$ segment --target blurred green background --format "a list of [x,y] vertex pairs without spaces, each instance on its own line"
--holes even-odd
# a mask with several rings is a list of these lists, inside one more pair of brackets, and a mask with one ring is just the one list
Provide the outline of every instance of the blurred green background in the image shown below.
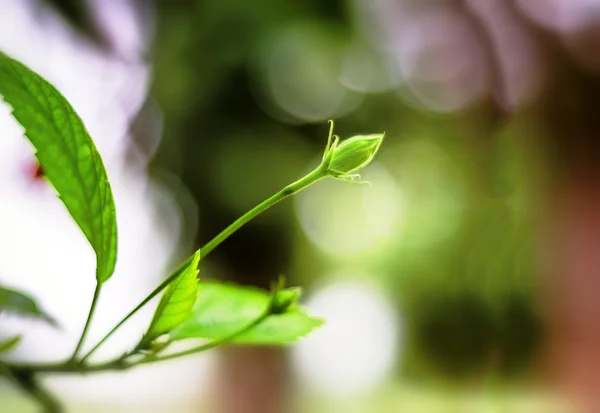
[[[104,5],[127,4],[136,14],[145,39],[139,51],[128,55],[95,17],[103,2],[47,0],[30,4],[58,12],[67,27],[107,55],[142,61],[150,68],[149,93],[130,125],[132,166],[140,152],[150,159],[144,171],[168,188],[180,203],[186,225],[178,258],[210,239],[238,216],[315,166],[327,140],[327,119],[336,119],[336,133],[342,137],[386,131],[385,140],[376,160],[363,175],[372,185],[351,185],[336,181],[323,182],[256,219],[215,251],[203,268],[203,275],[266,287],[280,272],[305,289],[307,306],[330,320],[323,330],[288,352],[275,349],[227,349],[216,364],[218,389],[198,402],[218,412],[513,412],[558,411],[560,405],[539,389],[546,363],[544,350],[553,319],[540,280],[546,268],[539,255],[543,228],[554,225],[546,213],[555,187],[569,187],[573,165],[584,164],[595,170],[598,95],[597,14],[582,15],[599,8],[579,0],[563,6],[556,1],[507,1],[309,0],[305,1],[111,0]],[[181,411],[210,411],[192,405]]]

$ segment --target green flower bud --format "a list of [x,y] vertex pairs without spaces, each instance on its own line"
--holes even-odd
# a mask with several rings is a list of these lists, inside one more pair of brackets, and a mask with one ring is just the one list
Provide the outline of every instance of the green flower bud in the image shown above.
[[371,162],[378,150],[382,142],[384,134],[373,134],[371,135],[358,135],[343,141],[338,145],[331,148],[332,152],[330,163],[328,168],[332,176],[341,177],[351,176],[350,173],[366,166]]
[[274,314],[281,314],[294,307],[301,295],[302,290],[298,287],[293,287],[291,288],[283,289],[276,292],[273,300],[271,306],[272,304],[271,312]]

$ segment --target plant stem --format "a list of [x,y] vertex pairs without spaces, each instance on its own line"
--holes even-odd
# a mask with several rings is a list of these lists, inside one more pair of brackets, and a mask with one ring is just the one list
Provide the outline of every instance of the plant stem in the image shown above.
[[20,383],[16,377],[14,373],[12,368],[7,365],[3,362],[0,361],[0,377],[5,377],[12,381],[16,385],[20,386]]
[[173,281],[178,276],[185,266],[191,262],[191,256],[183,263],[167,278],[157,287],[128,314],[104,336],[81,360],[82,363],[86,361],[106,340],[110,337],[127,321],[157,295]]
[[151,363],[164,361],[202,352],[212,349],[228,342],[245,333],[264,321],[268,317],[271,315],[270,308],[260,316],[242,328],[222,338],[216,339],[207,343],[190,349],[175,353],[169,354],[159,358],[153,359],[144,359],[134,365],[146,364]]
[[[236,231],[258,215],[286,198],[295,194],[323,178],[327,177],[327,165],[323,164],[310,173],[297,181],[287,186],[272,196],[256,206],[235,221],[200,249],[201,260]],[[92,354],[128,320],[150,301],[169,285],[192,261],[193,254],[181,264],[157,287],[114,327],[82,358],[82,362],[86,361]]]
[[258,215],[286,198],[299,192],[324,177],[325,175],[321,168],[317,168],[312,172],[294,183],[287,186],[269,198],[259,204],[246,213],[231,224],[224,230],[200,249],[201,253],[201,258],[203,258],[211,252],[215,248],[236,231]]
[[86,322],[80,338],[78,343],[71,358],[73,361],[77,359],[78,354],[82,347],[84,343],[89,329],[91,325],[91,323],[97,304],[100,294],[102,284],[99,282],[97,282],[92,301]]
[[59,413],[64,411],[60,404],[46,389],[41,386],[35,378],[31,377],[29,382],[30,386],[27,390],[32,397],[37,400],[42,407],[44,413]]
[[57,413],[64,412],[60,404],[47,390],[42,387],[32,372],[22,374],[13,373],[13,380],[25,391],[29,394],[39,403],[42,408],[43,413]]
[[98,364],[84,365],[67,362],[44,364],[10,364],[4,365],[7,375],[14,376],[29,377],[36,373],[85,373],[115,370],[126,370],[139,365],[161,362],[209,350],[224,344],[247,332],[261,323],[270,316],[273,308],[271,302],[263,313],[255,319],[241,328],[228,335],[193,348],[161,357],[144,359],[137,362],[129,363],[125,362],[125,359],[132,354],[127,354],[114,360]]

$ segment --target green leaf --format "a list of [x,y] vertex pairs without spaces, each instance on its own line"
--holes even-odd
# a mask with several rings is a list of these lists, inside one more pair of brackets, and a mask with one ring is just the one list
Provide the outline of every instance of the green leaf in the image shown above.
[[0,287],[0,313],[4,312],[15,313],[20,315],[33,317],[42,319],[55,326],[57,325],[54,319],[44,312],[41,309],[34,299],[21,292],[3,287]]
[[13,109],[12,114],[25,130],[25,134],[36,149],[36,156],[42,167],[45,175],[58,193],[62,201],[94,249],[97,257],[96,278],[99,283],[105,282],[113,273],[116,261],[117,237],[116,215],[112,192],[102,160],[82,121],[68,102],[51,84],[19,62],[0,52],[0,95]]
[[158,305],[147,333],[141,343],[148,343],[158,337],[171,331],[176,328],[188,319],[191,315],[198,296],[198,266],[200,258],[200,249],[194,255],[191,262],[171,284],[167,288]]
[[[214,282],[202,282],[193,316],[170,334],[171,339],[178,340],[189,338],[202,338],[218,340],[239,331],[261,316],[271,303],[271,295],[263,290]],[[290,297],[298,297],[298,290],[293,288],[279,291],[274,300],[275,304],[285,303],[285,311],[278,314],[273,314],[255,327],[232,340],[237,343],[246,344],[280,345],[292,342],[306,335],[314,329],[322,325],[323,321],[309,316],[305,313],[294,303],[290,303]]]
[[19,343],[21,341],[22,337],[21,335],[17,335],[17,336],[12,337],[2,342],[0,342],[0,353],[6,352],[11,350],[16,347]]

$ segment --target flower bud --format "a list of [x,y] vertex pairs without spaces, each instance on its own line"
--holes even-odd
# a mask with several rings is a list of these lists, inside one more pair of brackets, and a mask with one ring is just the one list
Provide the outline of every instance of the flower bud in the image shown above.
[[294,306],[301,295],[301,289],[298,287],[289,288],[280,290],[275,293],[275,296],[272,302],[272,306],[271,310],[273,314],[281,314],[286,312],[286,311]]
[[358,135],[343,141],[337,146],[332,149],[333,151],[329,167],[330,172],[335,175],[346,175],[367,165],[371,162],[378,150],[383,140],[384,134],[373,134],[371,135]]

